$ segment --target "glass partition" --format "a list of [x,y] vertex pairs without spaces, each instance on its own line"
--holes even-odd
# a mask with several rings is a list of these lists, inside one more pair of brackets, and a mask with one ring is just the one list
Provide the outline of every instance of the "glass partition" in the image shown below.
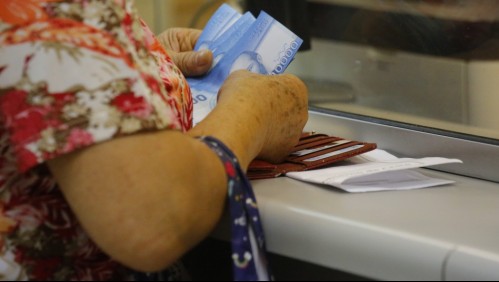
[[323,109],[328,109],[441,130],[473,137],[496,144],[499,137],[499,0],[323,0],[319,1],[308,1],[308,16],[310,20],[311,50],[299,53],[289,70],[304,79],[309,86],[311,106]]

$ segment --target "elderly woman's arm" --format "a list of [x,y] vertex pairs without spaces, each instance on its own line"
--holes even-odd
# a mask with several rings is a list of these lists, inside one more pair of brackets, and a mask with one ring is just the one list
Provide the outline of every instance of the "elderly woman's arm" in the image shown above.
[[204,144],[192,137],[204,135],[210,135],[222,141],[235,153],[245,170],[252,159],[258,156],[264,159],[275,161],[282,159],[298,140],[307,119],[307,91],[303,83],[293,76],[262,76],[242,71],[231,75],[220,92],[218,105],[206,119],[186,134],[170,130],[115,139],[51,161],[48,165],[54,174],[64,194],[83,226],[95,242],[113,258],[134,269],[145,271],[157,271],[168,266],[210,233],[220,218],[226,198],[226,174],[218,157]]

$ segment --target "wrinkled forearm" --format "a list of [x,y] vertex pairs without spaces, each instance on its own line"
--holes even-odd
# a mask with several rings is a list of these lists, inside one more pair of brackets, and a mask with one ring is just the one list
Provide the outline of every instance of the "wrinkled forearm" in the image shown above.
[[176,260],[194,245],[209,234],[218,221],[224,206],[226,194],[226,178],[224,170],[218,158],[202,143],[176,131],[165,131],[126,137],[96,145],[82,151],[52,160],[49,164],[67,200],[81,223],[92,239],[108,254],[115,259],[132,268],[145,271],[160,270]]

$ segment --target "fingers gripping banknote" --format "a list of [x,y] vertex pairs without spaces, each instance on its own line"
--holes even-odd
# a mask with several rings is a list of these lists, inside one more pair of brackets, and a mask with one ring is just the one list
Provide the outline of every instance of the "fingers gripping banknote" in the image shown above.
[[197,78],[187,78],[192,90],[194,105],[194,124],[199,123],[215,107],[218,91],[231,72],[238,70],[247,70],[257,73],[271,75],[283,73],[296,54],[303,41],[293,33],[266,13],[262,11],[256,19],[249,13],[242,15],[225,3],[215,13],[207,24],[196,45],[195,50],[210,49],[214,55],[214,62],[212,68],[205,76]]

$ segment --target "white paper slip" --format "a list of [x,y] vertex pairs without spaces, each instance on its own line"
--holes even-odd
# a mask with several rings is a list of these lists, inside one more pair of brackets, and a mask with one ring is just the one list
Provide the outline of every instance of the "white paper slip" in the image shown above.
[[370,192],[396,190],[407,190],[425,188],[445,185],[454,183],[454,181],[432,178],[425,175],[415,170],[403,170],[399,171],[390,171],[366,176],[356,177],[347,180],[341,183],[328,183],[327,185],[336,187],[351,193]]
[[286,174],[288,177],[308,182],[333,186],[349,192],[365,192],[391,190],[403,190],[424,188],[454,183],[452,181],[437,179],[428,177],[412,169],[444,164],[457,163],[462,163],[460,160],[434,157],[415,159],[407,158],[397,158],[387,152],[380,150],[376,150],[362,155],[346,165],[314,170],[298,172],[291,172]]

